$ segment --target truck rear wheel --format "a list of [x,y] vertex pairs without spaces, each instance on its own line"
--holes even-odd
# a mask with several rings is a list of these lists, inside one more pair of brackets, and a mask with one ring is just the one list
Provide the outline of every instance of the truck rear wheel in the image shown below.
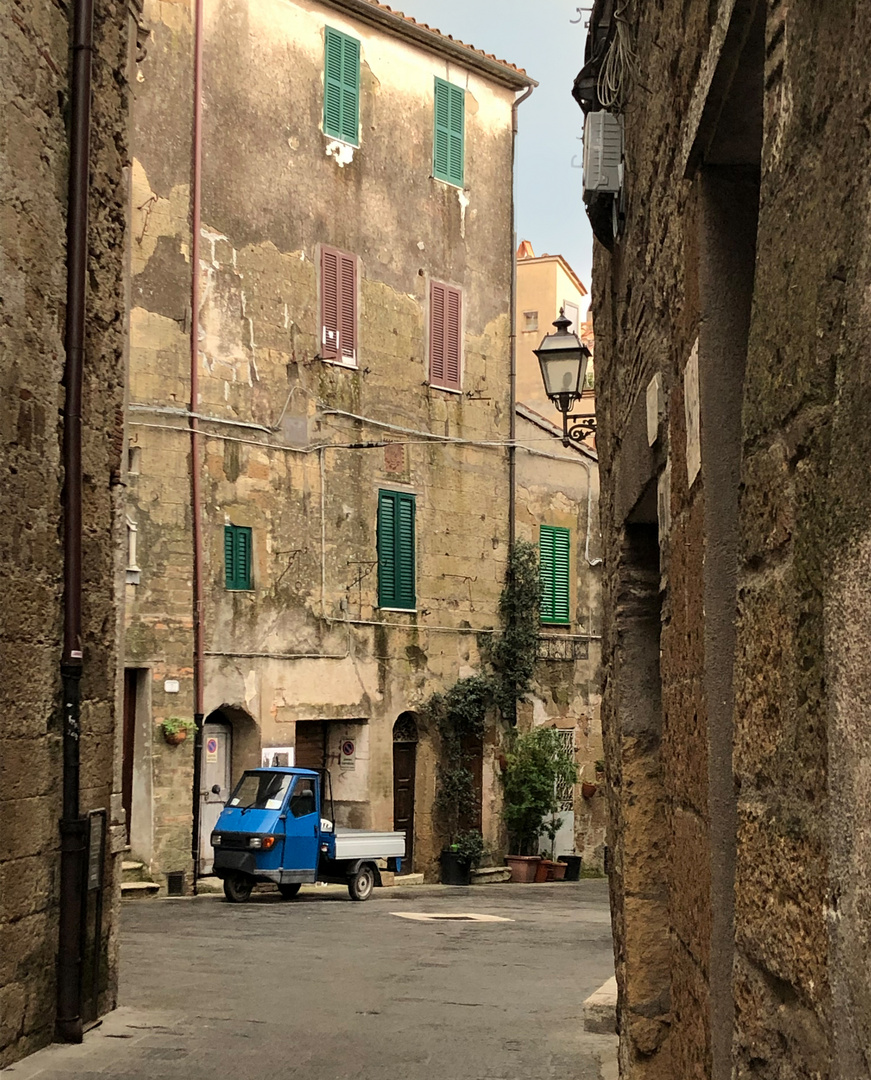
[[283,899],[290,900],[296,897],[299,892],[301,887],[301,883],[291,883],[287,884],[279,884],[278,887],[280,893]]
[[232,874],[224,878],[223,883],[224,894],[227,901],[234,903],[242,903],[247,901],[250,897],[253,886],[253,880],[246,875],[242,874]]
[[351,899],[357,901],[364,901],[369,898],[373,890],[375,882],[375,873],[371,864],[363,864],[349,879],[348,888]]

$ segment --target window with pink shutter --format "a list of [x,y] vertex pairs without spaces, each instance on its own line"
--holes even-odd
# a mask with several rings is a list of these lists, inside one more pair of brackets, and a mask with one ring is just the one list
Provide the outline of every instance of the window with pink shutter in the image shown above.
[[320,354],[322,358],[356,366],[357,309],[356,290],[357,257],[323,245],[321,252],[321,341]]
[[447,389],[459,390],[461,386],[461,358],[462,320],[461,291],[439,282],[431,282],[430,299],[430,346],[429,381],[431,385]]

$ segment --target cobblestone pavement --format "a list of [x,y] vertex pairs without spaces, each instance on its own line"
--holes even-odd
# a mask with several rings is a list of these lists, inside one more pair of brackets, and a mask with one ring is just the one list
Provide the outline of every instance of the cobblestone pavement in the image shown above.
[[[245,905],[231,906],[218,897],[130,902],[123,906],[121,1007],[87,1035],[82,1046],[52,1046],[2,1072],[12,1080],[199,1080],[205,1078],[344,1080],[603,1080],[616,1076],[615,1038],[583,1032],[581,1005],[613,972],[606,882],[594,880],[538,886],[414,887],[378,890],[368,903],[352,903],[345,892],[307,888],[292,903],[264,893]],[[464,914],[490,915],[506,921],[468,921],[455,918]],[[427,920],[396,917],[395,912],[455,917]]]

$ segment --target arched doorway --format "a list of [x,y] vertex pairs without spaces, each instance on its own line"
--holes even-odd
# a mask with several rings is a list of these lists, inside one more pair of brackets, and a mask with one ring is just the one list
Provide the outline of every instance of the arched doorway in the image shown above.
[[223,705],[206,716],[203,728],[200,789],[199,842],[199,874],[206,875],[212,873],[213,855],[210,837],[234,783],[244,769],[259,766],[259,729],[248,713],[235,706]]
[[418,734],[414,713],[404,712],[398,718],[393,729],[393,785],[394,807],[394,831],[404,832],[406,837],[406,854],[404,865],[410,872],[413,868],[415,776]]

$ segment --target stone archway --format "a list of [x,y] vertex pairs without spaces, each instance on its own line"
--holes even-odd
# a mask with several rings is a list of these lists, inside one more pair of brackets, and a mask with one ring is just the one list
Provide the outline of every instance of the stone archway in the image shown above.
[[253,718],[243,709],[227,705],[223,705],[206,716],[203,726],[199,822],[199,874],[211,873],[213,854],[210,839],[212,830],[233,786],[245,769],[259,765],[259,730]]
[[403,863],[409,872],[413,869],[414,851],[415,778],[417,759],[418,729],[415,715],[410,712],[403,712],[394,724],[393,733],[393,776],[394,830],[406,834],[406,857]]

